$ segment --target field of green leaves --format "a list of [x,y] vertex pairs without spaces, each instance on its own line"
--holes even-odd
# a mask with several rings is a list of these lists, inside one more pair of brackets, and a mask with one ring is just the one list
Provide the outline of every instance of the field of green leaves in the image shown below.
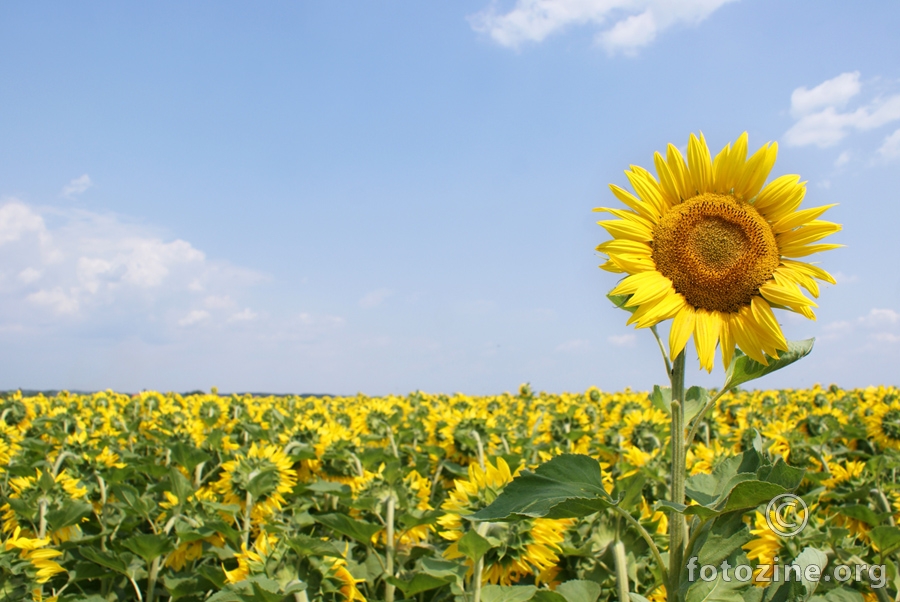
[[[661,504],[666,498],[669,418],[661,392],[536,393],[524,384],[517,393],[482,397],[417,393],[402,397],[319,397],[157,393],[26,396],[11,392],[0,399],[0,511],[0,600],[116,601],[351,600],[482,602],[592,602],[617,599],[613,548],[616,541],[624,542],[630,591],[655,602],[667,599],[641,525],[665,555],[668,516]],[[897,474],[900,439],[900,392],[895,388],[844,390],[835,386],[802,390],[736,391],[726,393],[699,429],[687,455],[688,497],[699,506],[716,497],[729,467],[752,460],[759,474],[781,465],[810,509],[809,525],[797,536],[784,539],[766,528],[763,506],[739,509],[726,538],[710,533],[688,545],[703,558],[704,550],[736,551],[751,564],[791,561],[808,545],[827,552],[829,564],[885,564],[887,585],[876,592],[866,580],[819,584],[815,597],[829,602],[891,600],[899,593],[900,497]],[[618,506],[581,517],[523,516],[518,521],[474,521],[469,516],[491,504],[516,475],[564,454],[582,454],[599,462],[595,477]]]

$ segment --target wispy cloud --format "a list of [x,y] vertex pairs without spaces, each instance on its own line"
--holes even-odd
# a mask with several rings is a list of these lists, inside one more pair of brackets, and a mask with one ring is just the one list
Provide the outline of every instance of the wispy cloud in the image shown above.
[[495,1],[486,9],[468,17],[474,30],[488,35],[500,45],[516,49],[526,42],[540,42],[550,36],[574,26],[590,26],[598,30],[594,40],[610,54],[622,53],[632,55],[655,40],[659,33],[678,24],[696,25],[723,5],[733,0],[518,0],[509,12],[500,12]]
[[574,340],[566,341],[556,346],[555,352],[560,353],[567,353],[582,352],[588,350],[590,346],[590,341],[583,339],[576,339]]
[[608,342],[615,346],[622,347],[634,347],[636,343],[637,339],[636,334],[630,333],[632,334],[614,335],[607,337]]
[[[823,148],[836,145],[852,132],[873,130],[900,119],[900,94],[885,96],[876,96],[853,110],[844,110],[849,102],[861,94],[863,86],[860,80],[860,73],[856,71],[841,74],[810,89],[803,87],[795,89],[791,97],[791,115],[798,121],[783,135],[787,145],[798,146],[814,145]],[[893,147],[886,139],[886,149],[883,155],[892,153]],[[900,145],[900,135],[896,144]]]
[[887,159],[895,159],[900,158],[900,129],[898,129],[885,138],[882,145],[877,151],[882,158]]
[[385,300],[393,294],[391,290],[386,288],[382,288],[366,293],[358,302],[359,307],[369,309],[381,305]]
[[72,180],[61,190],[61,195],[67,198],[72,198],[85,192],[94,185],[88,174],[84,174]]

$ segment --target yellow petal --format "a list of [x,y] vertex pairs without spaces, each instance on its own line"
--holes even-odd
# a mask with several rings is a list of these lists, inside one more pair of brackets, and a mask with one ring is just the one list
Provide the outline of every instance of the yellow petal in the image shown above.
[[690,136],[688,148],[688,161],[690,178],[692,190],[695,194],[703,194],[709,191],[712,187],[711,160],[709,150],[703,137],[702,132],[699,139],[692,133]]
[[670,357],[674,360],[683,350],[694,329],[695,317],[695,309],[686,303],[674,318],[671,326],[669,342],[670,346]]
[[708,372],[712,371],[714,360],[715,349],[721,329],[721,319],[718,312],[712,312],[701,309],[695,311],[694,339],[695,345],[700,363]]
[[730,365],[733,355],[735,343],[734,338],[731,332],[730,321],[728,315],[721,315],[721,324],[720,347],[723,363],[723,367],[727,370]]
[[772,229],[777,233],[787,232],[796,228],[804,225],[816,219],[829,209],[838,205],[836,203],[824,206],[808,208],[803,210],[797,211],[782,218],[772,225]]
[[842,225],[831,222],[820,220],[814,220],[799,228],[787,232],[781,233],[776,236],[776,240],[779,246],[793,246],[811,243],[837,232],[842,229]]
[[665,213],[666,207],[659,184],[651,173],[642,167],[631,165],[630,167],[631,171],[626,171],[625,173],[637,194],[640,198],[653,207],[657,215],[661,216]]
[[748,201],[759,193],[776,160],[777,154],[777,143],[764,145],[748,160],[735,184],[735,195]]
[[648,275],[641,287],[632,296],[626,303],[626,307],[633,307],[657,300],[668,294],[675,294],[670,280],[655,270],[651,272],[647,272]]
[[[636,197],[624,189],[611,183],[610,188],[614,195],[618,199],[638,214],[647,219],[654,222],[658,221],[659,215],[656,208]],[[594,211],[599,211],[603,208],[595,208]]]
[[754,207],[765,217],[771,221],[775,221],[767,214],[771,212],[780,212],[783,206],[796,208],[802,202],[806,191],[805,182],[800,182],[800,175],[784,175],[775,179],[763,188],[754,201]]
[[690,180],[687,165],[679,149],[670,143],[667,148],[667,164],[673,179],[674,184],[679,193],[680,198],[683,200],[692,197]]
[[779,248],[781,254],[786,257],[795,257],[793,258],[804,257],[816,253],[843,247],[845,245],[839,244],[832,244],[822,243],[824,244],[804,245],[791,245]]
[[604,228],[615,238],[634,240],[640,242],[649,242],[652,238],[652,232],[635,222],[622,220],[611,220],[607,221],[601,221],[597,223]]
[[686,304],[682,295],[674,293],[662,298],[655,303],[645,304],[639,307],[629,319],[626,324],[629,325],[633,323],[636,328],[644,328],[652,326],[664,320],[674,317]]
[[660,189],[669,208],[679,203],[683,200],[681,191],[677,186],[671,171],[665,160],[659,152],[654,153],[654,162],[659,180]]

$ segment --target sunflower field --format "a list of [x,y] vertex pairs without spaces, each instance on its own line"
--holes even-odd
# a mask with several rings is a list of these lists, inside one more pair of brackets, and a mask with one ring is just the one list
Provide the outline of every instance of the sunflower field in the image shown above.
[[[400,600],[474,602],[593,602],[617,599],[614,542],[623,541],[632,599],[666,600],[644,532],[665,555],[668,417],[661,393],[587,391],[569,394],[535,393],[525,384],[516,394],[480,397],[416,393],[403,397],[319,397],[111,392],[27,396],[4,393],[0,407],[0,521],[0,599],[78,601]],[[765,527],[762,506],[735,511],[726,535],[711,530],[689,545],[704,559],[739,555],[752,565],[789,561],[809,544],[827,552],[829,564],[884,564],[886,586],[875,591],[866,580],[818,584],[816,601],[892,600],[900,589],[897,552],[900,548],[900,488],[897,483],[900,436],[900,390],[893,388],[843,389],[833,386],[803,390],[733,391],[726,393],[698,429],[687,456],[687,491],[692,504],[704,505],[749,461],[761,475],[776,464],[810,508],[809,524],[797,537],[781,538]],[[573,458],[589,458],[599,466],[595,479],[616,504],[575,519],[521,515],[517,521],[473,521],[520,475]],[[688,592],[688,600],[731,600],[727,592],[713,595]],[[763,588],[753,586],[736,600],[761,600]],[[768,579],[758,570],[756,586]]]

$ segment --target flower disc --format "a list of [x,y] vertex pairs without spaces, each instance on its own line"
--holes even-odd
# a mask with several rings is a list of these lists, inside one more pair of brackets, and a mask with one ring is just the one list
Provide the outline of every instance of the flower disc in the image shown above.
[[743,306],[748,305],[764,283],[769,280],[777,267],[780,259],[774,235],[765,220],[750,204],[725,195],[708,193],[693,198],[675,207],[662,218],[653,230],[652,257],[659,272],[671,280],[676,292],[681,293],[689,304],[697,308],[725,312],[737,312]]

